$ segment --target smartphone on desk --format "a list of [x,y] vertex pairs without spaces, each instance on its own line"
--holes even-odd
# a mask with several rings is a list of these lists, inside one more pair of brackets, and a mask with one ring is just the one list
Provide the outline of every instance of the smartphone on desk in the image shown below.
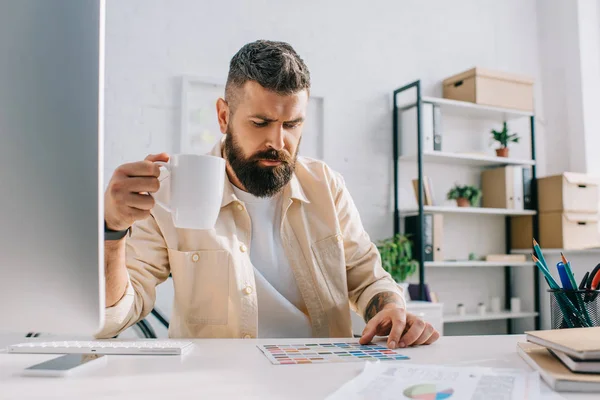
[[67,354],[32,366],[27,368],[23,371],[23,375],[28,376],[48,376],[61,377],[73,375],[80,372],[89,371],[106,365],[107,359],[105,355],[91,354]]

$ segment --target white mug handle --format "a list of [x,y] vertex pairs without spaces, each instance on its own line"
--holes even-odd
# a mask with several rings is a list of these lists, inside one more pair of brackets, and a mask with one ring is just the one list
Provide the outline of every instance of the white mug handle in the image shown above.
[[[158,200],[156,197],[151,195],[154,199],[156,203],[160,205],[168,211],[168,212],[172,213],[172,211],[171,207],[167,204]],[[155,164],[159,165],[160,168],[165,168],[170,174],[171,170],[169,163],[160,161],[156,161]]]

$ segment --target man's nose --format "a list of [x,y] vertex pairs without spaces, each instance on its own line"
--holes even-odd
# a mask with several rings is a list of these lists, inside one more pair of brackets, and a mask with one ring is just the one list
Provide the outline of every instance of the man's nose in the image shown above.
[[267,147],[277,150],[282,150],[285,145],[284,139],[285,135],[285,131],[282,125],[273,128],[272,132],[270,132],[270,136],[267,143]]

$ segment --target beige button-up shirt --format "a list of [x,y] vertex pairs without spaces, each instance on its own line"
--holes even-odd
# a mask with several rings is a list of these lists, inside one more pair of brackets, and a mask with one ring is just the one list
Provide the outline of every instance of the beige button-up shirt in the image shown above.
[[[205,231],[175,228],[170,213],[157,204],[150,217],[135,224],[127,243],[127,264],[129,283],[125,294],[117,304],[106,309],[105,325],[98,337],[112,337],[146,316],[153,308],[156,297],[156,286],[166,280],[171,272],[174,286],[174,305],[168,336],[179,338],[253,338],[257,336],[258,310],[253,266],[248,253],[251,241],[251,222],[244,204],[235,195],[226,176],[220,213],[214,229]],[[282,242],[306,307],[314,337],[352,337],[350,307],[362,316],[369,302],[377,293],[391,291],[402,294],[390,275],[382,268],[379,253],[364,229],[357,210],[341,176],[320,161],[298,157],[294,176],[284,189],[281,229]],[[168,191],[169,177],[162,181],[158,198]],[[221,157],[221,142],[210,154]]]

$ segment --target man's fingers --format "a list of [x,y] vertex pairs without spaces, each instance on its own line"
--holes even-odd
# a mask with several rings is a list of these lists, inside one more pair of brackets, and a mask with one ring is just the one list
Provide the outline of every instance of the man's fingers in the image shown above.
[[123,185],[125,190],[130,193],[153,193],[157,192],[160,188],[160,183],[157,177],[132,177],[124,180]]
[[439,339],[440,335],[438,331],[436,330],[435,329],[433,333],[427,341],[422,344],[427,345],[428,345],[433,343]]
[[150,211],[148,210],[143,210],[131,207],[127,207],[127,209],[125,212],[131,222],[132,221],[142,220],[150,216]]
[[413,317],[409,320],[407,320],[408,330],[403,336],[400,342],[400,347],[405,347],[413,345],[418,338],[422,335],[425,329],[425,323],[423,320]]
[[170,158],[169,154],[162,152],[164,153],[155,154],[151,154],[146,157],[145,160],[153,162],[159,161],[168,162]]
[[428,341],[431,336],[433,335],[434,329],[429,323],[425,323],[425,328],[423,332],[419,338],[412,344],[415,345],[421,345]]
[[132,163],[124,164],[117,168],[116,172],[127,176],[134,177],[160,177],[160,170],[159,165],[149,160],[144,161],[136,162]]
[[155,201],[153,197],[149,195],[145,195],[134,193],[130,193],[127,197],[126,202],[128,206],[141,210],[150,210],[155,206]]
[[388,348],[393,349],[397,348],[399,346],[401,337],[404,330],[407,321],[403,318],[392,318],[392,327],[388,337],[388,341],[387,342]]
[[370,343],[372,339],[373,339],[377,332],[378,327],[380,318],[377,315],[371,319],[367,324],[364,330],[363,331],[361,338],[359,339],[359,343],[364,345]]

